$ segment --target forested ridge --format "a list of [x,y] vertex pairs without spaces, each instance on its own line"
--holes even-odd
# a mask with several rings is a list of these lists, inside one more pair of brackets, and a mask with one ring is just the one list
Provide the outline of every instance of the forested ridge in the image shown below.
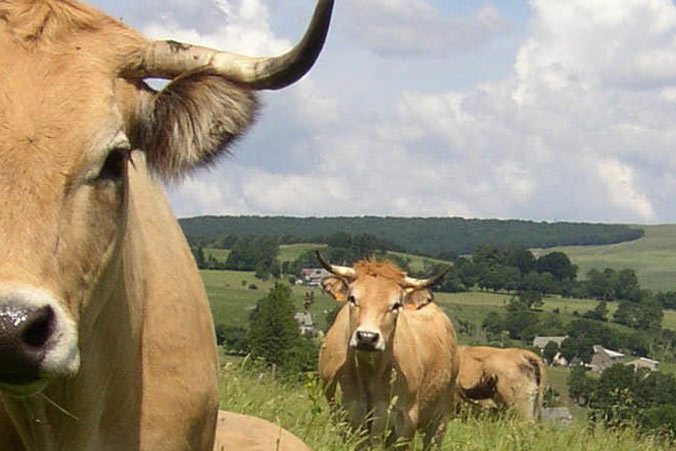
[[644,230],[626,225],[591,223],[555,222],[542,222],[519,220],[444,218],[407,218],[366,216],[362,217],[299,218],[295,217],[227,216],[200,216],[178,220],[191,243],[215,243],[230,237],[253,236],[279,236],[282,243],[313,242],[323,242],[325,237],[340,232],[351,234],[369,234],[392,243],[402,251],[435,257],[445,253],[472,253],[479,245],[489,245],[502,247],[512,245],[530,248],[546,248],[556,246],[613,244],[643,238]]

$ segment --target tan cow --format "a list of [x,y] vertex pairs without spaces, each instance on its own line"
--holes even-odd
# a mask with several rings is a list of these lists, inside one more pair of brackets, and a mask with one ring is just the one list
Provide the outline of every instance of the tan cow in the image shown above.
[[461,398],[469,402],[484,405],[491,402],[499,408],[505,408],[513,411],[522,418],[529,420],[539,419],[541,415],[543,396],[546,374],[546,368],[541,358],[533,352],[524,349],[512,348],[503,349],[484,346],[468,346],[460,345],[457,350],[460,357],[460,371],[457,379],[457,383],[460,390]]
[[246,415],[231,412],[219,411],[214,451],[312,451],[309,447],[294,435],[278,426],[262,419]]
[[319,360],[319,373],[329,402],[333,404],[337,385],[342,390],[342,404],[354,429],[366,427],[373,442],[387,434],[389,445],[399,438],[410,444],[417,430],[424,431],[424,448],[428,449],[434,439],[439,447],[444,434],[458,367],[455,332],[447,315],[434,303],[432,293],[427,289],[444,275],[424,280],[412,279],[390,262],[359,261],[352,268],[327,264],[318,254],[321,264],[333,274],[322,281],[323,288],[337,300],[347,300],[346,304],[339,312],[322,345]]
[[[299,45],[281,57],[252,59],[171,41],[151,41],[115,19],[74,0],[0,0],[0,330],[0,450],[54,451],[105,450],[211,450],[214,443],[218,399],[216,349],[210,312],[203,286],[189,249],[155,176],[176,180],[193,169],[210,163],[250,124],[258,103],[251,89],[277,89],[296,81],[311,67],[323,44],[333,4],[332,0],[320,0],[311,27]],[[158,93],[144,83],[146,76],[173,80]]]

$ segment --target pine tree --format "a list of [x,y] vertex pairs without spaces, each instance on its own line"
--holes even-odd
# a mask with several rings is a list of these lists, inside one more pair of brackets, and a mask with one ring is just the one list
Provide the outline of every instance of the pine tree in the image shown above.
[[258,300],[255,308],[250,314],[249,340],[252,357],[261,358],[268,363],[283,366],[285,362],[289,349],[293,348],[302,338],[299,331],[298,325],[294,317],[294,306],[291,296],[291,289],[287,284],[276,283],[266,297]]

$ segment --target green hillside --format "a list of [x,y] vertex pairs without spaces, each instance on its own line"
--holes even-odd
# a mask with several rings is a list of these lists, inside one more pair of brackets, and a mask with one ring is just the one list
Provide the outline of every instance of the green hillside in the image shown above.
[[[353,450],[357,440],[350,438],[344,443],[345,429],[331,421],[327,405],[319,389],[315,375],[308,375],[306,379],[299,381],[274,378],[263,367],[247,359],[222,356],[221,408],[255,415],[277,423],[289,429],[317,450]],[[544,423],[534,427],[508,419],[481,418],[469,420],[458,418],[451,421],[443,450],[524,450],[539,449],[602,450],[609,446],[619,450],[671,449],[669,444],[646,438],[637,438],[633,430],[609,431],[602,428],[592,430],[583,422],[586,414],[584,409],[570,405],[567,393],[568,368],[548,368],[548,384],[561,394],[561,403],[569,406],[577,421],[573,427],[561,429],[552,424]],[[273,281],[261,282],[250,272],[222,271],[201,271],[207,290],[216,324],[246,326],[248,314],[258,299],[266,295]],[[436,293],[436,299],[457,325],[458,320],[470,321],[478,326],[489,311],[503,311],[510,296],[480,292],[456,293]],[[308,291],[315,291],[315,302],[311,309],[320,328],[326,327],[325,313],[335,308],[337,304],[317,288],[294,286],[292,290],[297,309],[301,309],[303,295]],[[558,308],[560,320],[567,322],[575,318],[574,311],[581,313],[594,308],[596,301],[553,298],[546,298],[543,308],[546,314]],[[676,327],[676,320],[672,311],[666,311],[665,327]],[[469,338],[458,329],[460,342],[468,342]],[[258,289],[251,289],[250,284],[255,284]]]
[[641,226],[645,233],[644,237],[633,241],[614,244],[594,246],[562,246],[539,251],[540,255],[555,251],[565,252],[580,269],[579,273],[581,278],[585,277],[589,269],[594,268],[602,269],[606,267],[616,269],[631,268],[636,270],[641,286],[649,289],[665,291],[676,290],[676,225],[669,225]]
[[286,217],[227,216],[203,216],[183,219],[178,220],[191,243],[213,244],[232,237],[251,236],[280,236],[283,243],[324,242],[326,237],[341,233],[353,235],[368,234],[392,244],[388,249],[431,256],[449,252],[460,253],[472,252],[477,246],[488,244],[501,247],[512,245],[546,248],[559,245],[583,245],[616,243],[639,238],[644,234],[640,229],[618,224],[606,224],[512,220],[448,218],[349,217],[305,218]]

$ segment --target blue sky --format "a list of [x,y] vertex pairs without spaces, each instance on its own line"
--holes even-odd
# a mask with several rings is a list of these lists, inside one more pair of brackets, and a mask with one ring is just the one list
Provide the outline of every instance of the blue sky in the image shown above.
[[[265,105],[259,121],[231,156],[209,171],[201,171],[170,190],[171,203],[179,216],[206,214],[456,216],[651,223],[675,221],[676,215],[676,6],[669,0],[506,0],[492,2],[477,0],[337,0],[330,37],[315,69],[298,84],[283,91],[261,94]],[[315,3],[311,0],[97,0],[93,4],[151,36],[184,40],[256,55],[283,53],[302,33]]]

